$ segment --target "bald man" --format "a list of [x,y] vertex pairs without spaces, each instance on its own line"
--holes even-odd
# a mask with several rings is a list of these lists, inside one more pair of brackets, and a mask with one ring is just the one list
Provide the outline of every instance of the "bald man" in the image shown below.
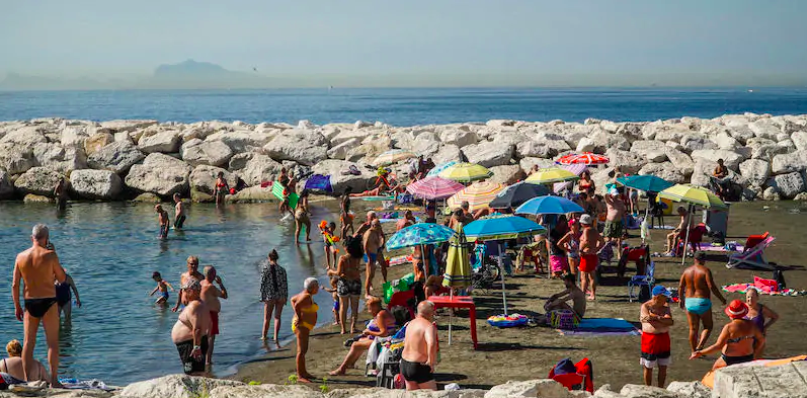
[[437,332],[434,323],[434,304],[429,301],[422,301],[418,306],[417,317],[408,324],[405,337],[405,344],[401,364],[401,371],[406,381],[406,387],[407,391],[420,390],[436,390],[437,385],[434,378],[434,374],[437,358]]
[[[211,266],[206,266],[203,270],[204,278],[201,282],[201,299],[206,305],[210,312],[211,326],[208,335],[208,349],[206,357],[206,365],[211,365],[216,335],[219,335],[219,314],[221,310],[221,303],[219,299],[227,299],[228,295],[227,291],[223,284],[222,280],[217,274],[215,267]],[[219,285],[217,288],[214,284],[214,282]]]

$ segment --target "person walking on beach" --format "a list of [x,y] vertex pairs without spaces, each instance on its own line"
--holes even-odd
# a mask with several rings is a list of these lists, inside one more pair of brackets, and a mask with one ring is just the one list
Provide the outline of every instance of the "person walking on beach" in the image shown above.
[[203,375],[206,370],[205,362],[208,348],[208,335],[211,323],[209,307],[201,300],[201,285],[199,281],[194,279],[190,279],[181,286],[187,303],[183,311],[179,314],[178,319],[171,332],[172,340],[176,346],[183,368],[184,373],[191,375]]
[[434,304],[429,301],[423,301],[418,305],[416,318],[409,323],[406,331],[401,363],[401,372],[406,382],[406,391],[421,390],[436,390],[437,386],[434,377],[437,358],[437,332],[434,323]]
[[[190,256],[187,260],[187,272],[181,274],[180,279],[180,286],[183,286],[192,280],[200,281],[204,279],[204,275],[198,272],[199,261],[198,257],[194,256]],[[172,309],[173,312],[177,312],[181,304],[185,304],[183,296],[184,291],[185,290],[181,288],[178,294],[176,305]]]
[[81,302],[78,291],[72,277],[65,271],[66,280],[62,283],[56,283],[56,294],[59,314],[60,318],[64,313],[64,325],[69,328],[72,323],[72,294],[75,294],[77,307],[81,308]]
[[291,304],[295,315],[292,321],[292,330],[297,337],[297,344],[296,367],[298,382],[303,383],[310,383],[315,377],[307,372],[305,359],[309,346],[309,340],[310,334],[317,323],[317,314],[319,307],[313,300],[313,296],[319,292],[319,283],[315,278],[310,277],[304,281],[304,290],[291,298]]
[[[58,308],[54,306],[57,302],[55,282],[61,283],[65,282],[66,274],[59,262],[58,257],[54,251],[47,248],[49,244],[49,228],[43,224],[38,224],[33,227],[31,238],[32,247],[18,254],[14,265],[12,285],[12,297],[15,308],[15,317],[20,321],[24,321],[24,341],[22,357],[22,363],[25,379],[30,380],[35,373],[35,363],[33,356],[40,320],[43,324],[48,348],[48,358],[51,379],[50,383],[53,388],[61,387],[57,375],[59,363],[59,319]],[[24,283],[24,312],[20,302],[20,281]]]
[[621,193],[618,188],[605,196],[606,209],[606,218],[605,227],[603,233],[606,239],[610,242],[616,242],[616,247],[617,257],[621,259],[622,245],[622,241],[624,230],[623,219],[626,213],[626,206],[621,197]]
[[185,210],[179,193],[176,193],[172,196],[175,203],[175,215],[174,222],[173,226],[175,230],[182,230],[183,226],[186,219]]
[[652,299],[641,305],[640,314],[640,321],[642,325],[641,352],[640,364],[642,365],[645,385],[652,386],[653,369],[658,365],[658,388],[665,388],[667,368],[670,364],[671,348],[669,329],[674,323],[668,303],[672,296],[668,289],[660,285],[656,285],[652,291]]
[[364,233],[363,240],[363,245],[365,253],[366,267],[365,294],[367,298],[371,297],[372,284],[375,273],[375,265],[378,260],[378,256],[379,250],[382,246],[383,240],[380,230],[381,229],[379,220],[374,219],[371,224],[371,228]]
[[60,210],[64,210],[66,208],[66,204],[68,199],[66,182],[64,177],[62,176],[57,183],[54,189],[53,194],[57,201],[57,205]]
[[170,227],[170,221],[168,213],[163,208],[160,204],[156,204],[154,209],[158,216],[158,220],[160,228],[159,232],[158,239],[164,240],[167,239],[168,234]]
[[[210,312],[210,318],[211,322],[208,337],[209,346],[207,354],[206,365],[211,365],[216,337],[219,333],[219,314],[221,310],[221,303],[219,299],[228,299],[228,294],[227,290],[223,284],[221,277],[217,275],[216,267],[208,266],[203,269],[205,278],[201,282],[201,299],[207,306]],[[218,286],[214,285],[214,281]]]
[[349,237],[343,242],[347,253],[340,257],[337,266],[336,270],[328,270],[328,276],[338,276],[337,287],[337,292],[339,297],[340,307],[339,311],[341,334],[346,334],[346,319],[348,308],[350,309],[351,313],[350,333],[356,333],[355,325],[357,321],[358,314],[359,298],[361,294],[361,273],[360,268],[363,256],[362,239],[354,237]]
[[339,237],[343,240],[351,233],[355,233],[353,222],[353,217],[350,213],[350,207],[351,203],[350,196],[352,189],[349,187],[347,187],[344,192],[340,200],[340,210],[341,208],[340,216],[340,233]]
[[278,338],[281,325],[281,316],[283,308],[288,298],[288,285],[287,274],[284,268],[280,266],[277,262],[279,258],[278,253],[273,249],[268,255],[268,263],[262,267],[261,286],[261,300],[264,304],[264,315],[261,339],[267,341],[270,322],[274,313],[274,333],[273,341],[279,349],[279,343]]
[[44,365],[37,360],[33,360],[33,371],[28,373],[27,382],[22,360],[23,345],[17,340],[10,340],[6,346],[6,350],[9,356],[0,361],[0,382],[4,382],[9,385],[22,384],[28,382],[41,381],[49,381],[50,378]]
[[[712,273],[705,265],[706,256],[704,252],[696,252],[694,260],[694,264],[686,269],[680,279],[679,286],[680,308],[686,309],[689,326],[689,342],[693,353],[705,346],[713,328],[711,293],[712,293],[725,305],[726,301],[713,279]],[[698,339],[699,324],[703,323],[703,330]]]
[[582,231],[580,239],[580,249],[581,257],[579,266],[579,270],[581,275],[581,286],[583,291],[590,294],[589,299],[593,301],[596,297],[596,282],[594,277],[594,273],[598,265],[598,252],[604,245],[604,241],[597,229],[593,227],[593,221],[591,216],[587,214],[582,214],[579,221],[582,227]]

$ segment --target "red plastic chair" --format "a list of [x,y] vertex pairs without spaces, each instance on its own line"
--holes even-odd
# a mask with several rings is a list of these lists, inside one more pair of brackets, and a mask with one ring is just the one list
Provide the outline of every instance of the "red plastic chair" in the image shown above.
[[574,390],[584,390],[594,394],[593,373],[592,364],[588,358],[585,358],[575,364],[576,373],[572,373],[559,375],[555,375],[554,368],[550,370],[548,378],[558,382],[571,391]]
[[406,308],[409,312],[413,320],[415,318],[416,314],[413,308],[409,305],[409,301],[415,298],[414,290],[411,289],[407,291],[397,292],[393,294],[386,308],[392,308],[398,306],[402,306]]

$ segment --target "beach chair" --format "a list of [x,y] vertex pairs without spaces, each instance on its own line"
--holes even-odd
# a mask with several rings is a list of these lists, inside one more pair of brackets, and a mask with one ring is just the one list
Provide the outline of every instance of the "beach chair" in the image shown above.
[[[689,238],[688,242],[691,249],[694,253],[700,250],[700,246],[703,240],[703,238],[707,233],[708,231],[705,224],[701,223],[691,229],[689,234]],[[686,250],[683,246],[686,236],[684,232],[680,233],[676,243],[676,256],[682,256],[686,254]]]
[[775,240],[775,238],[766,233],[766,238],[751,246],[746,246],[742,253],[730,255],[726,267],[731,268],[759,270],[776,271],[776,265],[769,263],[764,259],[763,254],[765,249],[772,245]]
[[[628,283],[629,292],[628,290],[629,301],[631,302],[635,299],[639,300],[640,293],[642,287],[647,287],[650,291],[655,283],[655,262],[651,261],[647,267],[647,272],[645,275],[641,275],[633,276]],[[640,290],[634,294],[634,289],[639,288]]]

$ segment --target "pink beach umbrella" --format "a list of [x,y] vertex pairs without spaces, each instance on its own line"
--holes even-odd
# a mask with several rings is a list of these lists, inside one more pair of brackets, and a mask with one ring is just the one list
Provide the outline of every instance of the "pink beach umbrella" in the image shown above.
[[429,200],[437,200],[449,198],[458,192],[464,189],[464,185],[458,182],[437,176],[431,176],[415,182],[411,184],[407,187],[407,191],[414,196]]

